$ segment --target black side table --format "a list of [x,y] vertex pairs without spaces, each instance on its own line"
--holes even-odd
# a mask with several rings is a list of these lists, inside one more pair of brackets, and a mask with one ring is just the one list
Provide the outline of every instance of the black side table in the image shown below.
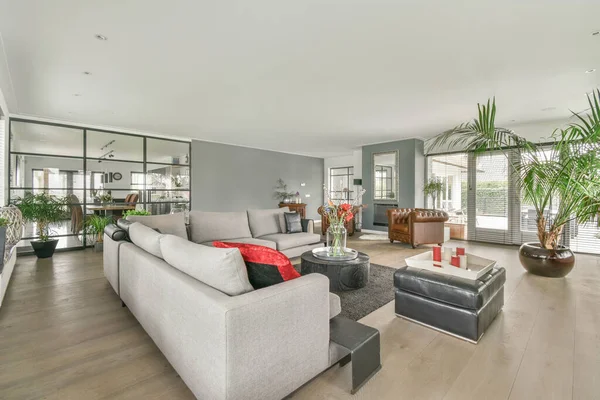
[[380,334],[378,330],[338,315],[330,320],[330,340],[343,348],[342,358],[338,361],[341,367],[351,362],[352,376],[352,388],[351,393],[354,394],[373,376],[381,369],[380,352]]
[[320,259],[314,256],[310,250],[301,255],[301,275],[313,273],[320,273],[327,276],[330,281],[330,291],[347,291],[365,287],[368,282],[370,267],[370,260],[367,254],[359,252],[357,259],[346,261],[332,261]]

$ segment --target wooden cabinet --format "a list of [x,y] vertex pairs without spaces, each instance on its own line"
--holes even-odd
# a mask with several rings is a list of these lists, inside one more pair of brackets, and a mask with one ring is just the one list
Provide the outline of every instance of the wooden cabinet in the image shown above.
[[291,203],[287,204],[283,203],[279,203],[279,208],[288,207],[289,207],[290,211],[292,212],[296,212],[300,215],[302,219],[306,219],[306,204],[302,203]]

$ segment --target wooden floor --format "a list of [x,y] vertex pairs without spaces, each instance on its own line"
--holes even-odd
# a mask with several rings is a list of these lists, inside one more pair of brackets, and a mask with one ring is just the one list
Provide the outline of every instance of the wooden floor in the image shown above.
[[[350,385],[349,366],[332,368],[301,389],[292,397],[302,399],[600,399],[600,257],[578,255],[576,269],[565,279],[546,279],[525,274],[519,264],[514,247],[468,244],[470,250],[498,260],[507,270],[505,308],[477,346],[395,317],[392,302],[361,320],[381,331],[383,369],[353,397],[349,393]],[[33,257],[19,257],[0,315],[0,399],[193,399],[191,393],[126,308],[121,308],[119,299],[103,277],[101,255],[90,251],[57,253],[51,260],[38,260]],[[404,266],[404,257],[421,252],[396,243],[355,239],[350,239],[350,246],[370,254],[372,262],[395,267]]]

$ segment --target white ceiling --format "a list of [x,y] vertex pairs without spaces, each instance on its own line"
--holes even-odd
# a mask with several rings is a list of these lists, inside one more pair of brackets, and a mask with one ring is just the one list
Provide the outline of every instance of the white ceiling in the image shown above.
[[[586,108],[585,93],[600,85],[600,37],[591,34],[600,28],[600,1],[496,0],[433,1],[369,0],[346,0],[162,1],[0,0],[0,29],[4,51],[0,58],[0,85],[11,113],[45,118],[207,140],[317,156],[342,154],[357,146],[412,137],[429,137],[476,115],[476,103],[496,95],[500,122],[504,126],[565,118],[571,109],[578,111]],[[93,38],[98,32],[108,37],[106,42]],[[599,72],[585,74],[594,67]]]

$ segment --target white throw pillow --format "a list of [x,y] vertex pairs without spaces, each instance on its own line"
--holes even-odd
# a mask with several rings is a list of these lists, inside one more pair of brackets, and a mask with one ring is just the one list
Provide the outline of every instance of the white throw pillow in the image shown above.
[[160,240],[164,235],[151,228],[150,228],[143,224],[135,221],[129,228],[128,234],[132,242],[137,246],[157,257],[163,258],[160,245]]
[[164,235],[160,241],[160,247],[165,261],[175,268],[212,287],[226,294],[233,296],[249,292],[254,290],[249,281],[246,266],[240,252],[237,248],[230,248],[226,249],[210,247],[198,244],[185,240],[173,235]]

